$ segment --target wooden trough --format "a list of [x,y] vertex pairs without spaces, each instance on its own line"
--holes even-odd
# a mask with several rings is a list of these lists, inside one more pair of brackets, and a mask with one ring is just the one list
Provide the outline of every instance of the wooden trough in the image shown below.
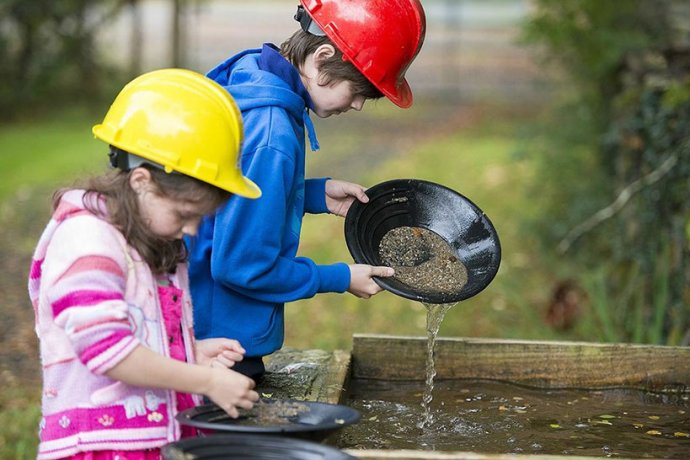
[[[438,338],[435,347],[436,379],[489,379],[547,389],[577,388],[602,389],[620,386],[643,390],[687,392],[690,387],[690,348],[642,345],[463,338]],[[427,341],[426,337],[409,337],[354,334],[352,353],[337,351],[330,353],[320,350],[282,350],[271,357],[267,366],[267,377],[258,390],[266,396],[340,403],[350,379],[378,379],[392,381],[424,380]],[[469,452],[439,452],[423,450],[358,450],[350,449],[345,451],[362,460],[387,459],[410,460],[425,459],[448,460],[590,460],[607,458],[564,455],[515,454],[485,454]]]

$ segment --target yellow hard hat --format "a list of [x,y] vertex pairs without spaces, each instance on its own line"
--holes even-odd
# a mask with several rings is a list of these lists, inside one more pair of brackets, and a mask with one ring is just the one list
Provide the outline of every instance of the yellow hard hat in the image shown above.
[[183,69],[162,69],[143,74],[133,80],[124,87],[113,102],[102,123],[94,126],[92,130],[96,137],[115,147],[143,158],[161,166],[168,172],[176,171],[208,183],[235,194],[250,198],[258,198],[261,194],[259,187],[243,175],[238,163],[243,139],[243,126],[240,112],[230,94],[217,83],[198,73]]

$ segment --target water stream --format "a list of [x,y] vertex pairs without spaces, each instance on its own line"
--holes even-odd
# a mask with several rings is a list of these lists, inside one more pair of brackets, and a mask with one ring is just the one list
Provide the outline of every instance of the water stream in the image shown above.
[[441,304],[430,304],[424,303],[427,310],[427,348],[426,371],[425,388],[422,399],[422,405],[424,416],[417,426],[421,429],[425,428],[433,423],[433,415],[430,408],[433,397],[434,379],[436,374],[434,356],[434,351],[436,339],[439,330],[446,313],[452,307],[457,303]]

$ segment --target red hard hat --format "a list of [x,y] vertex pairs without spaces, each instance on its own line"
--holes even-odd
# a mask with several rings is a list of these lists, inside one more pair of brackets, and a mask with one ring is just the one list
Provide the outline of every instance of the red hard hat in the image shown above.
[[387,97],[398,106],[406,108],[412,105],[413,97],[408,83],[405,79],[405,72],[418,53],[424,41],[426,24],[424,10],[419,0],[300,0],[301,4],[321,30],[328,36],[350,62]]

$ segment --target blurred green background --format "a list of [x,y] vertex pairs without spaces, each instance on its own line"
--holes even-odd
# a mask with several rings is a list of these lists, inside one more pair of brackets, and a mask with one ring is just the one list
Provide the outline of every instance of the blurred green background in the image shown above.
[[[464,194],[484,210],[499,231],[503,256],[498,276],[484,292],[451,308],[441,326],[440,336],[653,343],[686,346],[690,343],[690,241],[690,5],[677,0],[622,0],[565,2],[545,0],[425,0],[428,40],[407,75],[415,92],[415,106],[402,111],[386,101],[368,102],[362,113],[315,121],[322,151],[308,153],[308,176],[329,176],[369,186],[392,178],[419,178],[441,183]],[[105,169],[106,148],[90,134],[90,127],[101,120],[117,90],[132,76],[155,67],[182,66],[203,72],[238,50],[270,41],[278,43],[293,31],[294,1],[6,0],[0,4],[0,168],[0,223],[6,234],[0,242],[1,287],[3,320],[0,324],[0,458],[34,458],[39,414],[40,378],[32,309],[25,288],[30,256],[49,215],[50,198],[54,189]],[[425,307],[384,292],[367,301],[347,295],[322,295],[287,305],[286,347],[349,350],[353,332],[425,336]],[[343,220],[332,216],[307,216],[299,252],[319,262],[351,261],[343,236]]]

